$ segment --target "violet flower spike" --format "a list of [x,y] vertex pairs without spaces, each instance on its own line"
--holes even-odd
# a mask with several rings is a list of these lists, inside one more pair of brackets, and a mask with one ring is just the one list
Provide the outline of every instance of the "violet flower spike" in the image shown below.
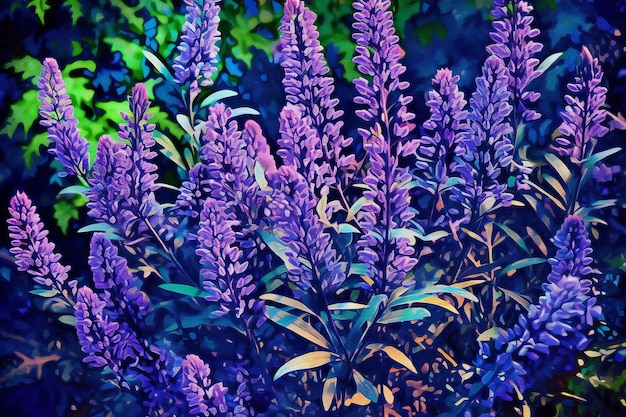
[[107,238],[101,233],[97,233],[92,236],[90,247],[90,253],[88,262],[92,272],[95,288],[102,291],[104,299],[109,309],[118,308],[128,322],[132,322],[134,326],[139,327],[143,326],[143,319],[152,311],[146,294],[138,288],[138,279],[129,271],[126,259],[118,255],[118,248]]
[[218,29],[220,20],[219,15],[220,9],[219,0],[184,0],[186,7],[185,22],[182,29],[182,34],[177,49],[179,54],[174,60],[173,70],[174,68],[176,82],[182,85],[189,85],[192,96],[198,95],[201,87],[213,85],[212,77],[217,70],[219,48],[217,44],[220,40],[221,35]]
[[37,284],[49,289],[53,289],[63,296],[69,305],[74,305],[74,298],[76,294],[76,280],[68,281],[68,273],[71,268],[60,263],[61,255],[55,252],[55,245],[47,239],[48,232],[41,221],[36,207],[25,193],[17,192],[10,200],[8,225],[9,235],[11,239],[11,246],[9,250],[16,258],[15,263],[19,271],[28,272]]
[[222,309],[219,315],[235,314],[237,318],[245,319],[254,314],[250,308],[254,303],[254,297],[256,290],[256,285],[248,271],[248,261],[244,259],[244,253],[238,244],[234,229],[239,227],[240,223],[231,209],[225,209],[223,203],[209,196],[206,201],[201,216],[200,228],[198,234],[199,247],[195,251],[200,258],[200,262],[202,266],[201,275],[203,289],[210,294],[206,300],[219,302]]
[[568,216],[554,238],[553,241],[557,249],[555,257],[548,260],[552,266],[552,270],[548,277],[548,281],[553,282],[558,282],[562,276],[569,275],[580,277],[584,277],[590,274],[592,270],[590,266],[593,261],[591,243],[588,237],[588,233],[581,216]]
[[68,174],[77,176],[86,183],[90,166],[89,155],[89,143],[85,138],[81,137],[77,126],[79,121],[74,117],[74,109],[56,60],[52,58],[46,58],[43,63],[43,68],[38,83],[40,107],[39,108],[42,119],[39,123],[48,129],[48,139],[54,143],[54,149],[50,149],[51,152],[66,170],[58,175],[62,177]]
[[539,119],[542,115],[529,107],[542,96],[538,92],[527,90],[529,84],[541,74],[537,69],[540,62],[535,56],[543,49],[543,45],[533,40],[539,35],[540,31],[530,26],[534,19],[532,15],[533,7],[523,0],[494,0],[494,8],[491,13],[494,19],[493,25],[494,31],[489,34],[494,43],[486,48],[493,55],[502,59],[507,69],[509,80],[509,88],[513,110],[510,116],[514,134],[521,123]]
[[555,142],[552,146],[560,156],[569,156],[572,162],[579,164],[591,156],[598,139],[602,138],[610,130],[604,125],[607,115],[607,111],[603,109],[606,99],[607,88],[601,86],[603,72],[597,58],[593,57],[587,47],[583,46],[581,53],[582,62],[579,67],[573,83],[568,83],[567,87],[571,94],[565,96],[566,105],[565,111],[561,112],[562,122],[558,129],[563,135],[556,138]]
[[339,100],[331,97],[334,91],[333,78],[327,75],[330,71],[323,55],[323,48],[318,40],[319,34],[315,25],[316,15],[300,0],[286,0],[284,8],[284,13],[279,30],[281,31],[281,65],[285,72],[283,81],[287,102],[296,105],[304,118],[309,117],[311,128],[315,130],[320,139],[320,148],[323,153],[323,158],[330,168],[330,175],[333,185],[337,184],[337,169],[347,168],[354,159],[354,155],[342,155],[341,152],[351,144],[352,140],[341,135],[340,130],[343,124],[340,119],[344,111],[337,108]]
[[[355,103],[365,107],[356,111],[356,115],[375,129],[384,129],[383,134],[387,139],[393,137],[398,141],[407,138],[416,126],[411,122],[416,116],[405,107],[412,102],[412,97],[401,93],[409,87],[409,82],[399,80],[407,68],[399,62],[405,53],[398,44],[399,40],[393,27],[392,13],[389,9],[391,4],[390,0],[360,0],[352,3],[355,10],[353,27],[355,31],[352,36],[357,44],[353,60],[359,72],[367,77],[354,80],[358,95],[354,98]],[[404,156],[414,152],[418,144],[416,140],[398,144]]]
[[482,76],[476,79],[476,89],[470,100],[470,107],[461,142],[463,155],[459,163],[455,166],[455,170],[460,173],[466,184],[462,192],[464,196],[468,216],[479,211],[480,204],[488,198],[493,198],[492,208],[509,205],[512,199],[512,195],[506,192],[507,184],[502,181],[506,169],[511,163],[512,159],[513,145],[508,135],[513,130],[507,119],[512,110],[509,100],[508,79],[505,66],[499,58],[491,56],[486,60],[482,70]]
[[221,382],[213,384],[210,375],[211,371],[209,365],[204,363],[197,355],[189,354],[183,362],[182,367],[182,390],[185,395],[191,414],[195,416],[203,416],[203,417],[223,415],[228,411],[228,407],[226,399],[227,390]]

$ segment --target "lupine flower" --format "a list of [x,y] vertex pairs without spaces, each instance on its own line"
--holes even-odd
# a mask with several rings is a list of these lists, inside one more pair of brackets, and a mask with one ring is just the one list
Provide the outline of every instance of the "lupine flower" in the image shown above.
[[234,228],[238,227],[240,223],[237,219],[232,209],[227,208],[219,201],[209,196],[206,201],[201,216],[200,228],[198,234],[199,247],[195,250],[202,266],[201,275],[203,289],[211,294],[206,298],[211,301],[216,301],[220,303],[222,310],[219,314],[224,315],[232,312],[239,318],[245,315],[244,320],[252,314],[254,309],[258,304],[254,298],[257,286],[248,271],[248,261],[244,259],[242,250],[237,244]]
[[[409,87],[409,83],[399,79],[407,69],[399,61],[405,54],[398,43],[399,39],[393,27],[392,13],[389,9],[391,2],[387,0],[362,0],[352,3],[355,10],[353,27],[355,32],[352,36],[357,43],[354,61],[360,73],[371,79],[371,82],[362,77],[353,81],[358,93],[353,102],[365,107],[356,111],[358,116],[376,130],[384,129],[383,133],[387,138],[406,139],[415,127],[411,121],[415,118],[414,114],[408,111],[406,106],[412,101],[412,97],[400,93]],[[413,153],[417,145],[416,140],[405,144],[399,143],[405,154]],[[362,133],[364,140],[369,136]]]
[[[324,231],[324,226],[315,211],[319,200],[312,192],[308,183],[292,166],[284,165],[270,178],[270,184],[274,190],[268,205],[268,220],[273,230],[279,231],[281,241],[289,247],[290,251],[286,253],[290,264],[289,278],[302,290],[306,292],[310,287],[329,293],[335,292],[346,278],[340,271],[336,252],[332,246],[330,235]],[[302,258],[307,260],[311,266],[301,263]]]
[[[582,277],[590,272],[591,249],[585,226],[580,217],[571,215],[566,220],[554,239],[557,250],[555,258],[550,259],[552,270],[544,287],[544,293],[536,304],[530,306],[528,314],[519,316],[517,323],[508,331],[500,333],[495,342],[495,352],[491,352],[488,343],[482,343],[478,363],[486,371],[483,383],[487,384],[495,397],[511,400],[514,385],[523,391],[525,386],[530,383],[541,384],[554,377],[555,370],[565,373],[573,371],[577,367],[576,354],[586,348],[590,342],[590,332],[597,321],[602,318],[602,308],[596,304],[596,298],[591,295],[592,287],[591,281]],[[531,376],[525,380],[523,376],[527,373]],[[488,361],[489,356],[496,359]]]
[[111,224],[119,230],[123,229],[127,211],[126,203],[130,193],[130,185],[131,179],[129,173],[132,163],[130,156],[131,150],[127,143],[113,141],[109,135],[103,135],[99,141],[91,179],[89,181],[91,187],[86,194],[89,200],[87,204],[89,216],[99,221]]
[[596,142],[608,132],[608,128],[604,124],[608,112],[602,108],[605,104],[607,89],[601,85],[603,72],[597,58],[593,57],[587,47],[583,46],[580,54],[582,59],[573,83],[568,83],[567,87],[571,94],[565,96],[566,105],[565,111],[561,112],[562,122],[558,129],[563,135],[556,138],[553,148],[561,155],[570,157],[572,161],[577,163],[589,157]]
[[513,106],[512,119],[513,133],[522,122],[535,120],[541,117],[540,113],[528,107],[539,99],[540,93],[532,91],[527,91],[528,84],[541,74],[536,70],[540,61],[534,56],[543,49],[543,45],[532,40],[539,35],[540,30],[530,27],[534,19],[532,15],[533,7],[523,0],[494,0],[494,8],[491,13],[494,19],[493,26],[495,31],[490,33],[491,38],[495,43],[486,47],[490,53],[502,59],[507,69],[509,80],[509,89]]
[[221,382],[213,384],[210,377],[211,371],[209,365],[205,364],[197,355],[189,354],[183,362],[182,369],[182,389],[187,401],[192,415],[197,416],[211,416],[224,415],[228,410],[226,399],[227,390]]
[[[38,84],[40,105],[39,109],[42,119],[39,123],[48,129],[48,139],[55,143],[55,148],[50,150],[69,174],[78,176],[84,180],[86,180],[90,165],[88,149],[89,145],[88,141],[81,136],[77,127],[78,121],[74,116],[74,110],[57,62],[54,58],[46,58],[43,63],[43,67]],[[67,172],[60,172],[59,176],[65,176]]]
[[158,155],[151,148],[156,144],[153,138],[154,124],[148,123],[152,116],[148,112],[150,101],[148,100],[146,88],[143,84],[136,84],[132,90],[132,94],[128,98],[129,106],[131,114],[120,113],[126,123],[120,124],[119,138],[129,142],[132,151],[130,156],[132,163],[129,173],[132,179],[130,193],[126,203],[133,214],[139,219],[146,221],[152,217],[154,222],[161,214],[161,209],[155,198],[154,193],[158,188],[155,182],[157,178],[157,166],[150,161]]
[[470,100],[470,107],[463,135],[463,159],[454,167],[462,176],[466,184],[463,190],[467,216],[479,212],[480,205],[488,199],[492,199],[492,207],[505,206],[509,205],[512,197],[506,190],[506,183],[501,182],[504,170],[508,167],[512,159],[513,146],[508,135],[513,130],[507,119],[513,107],[509,104],[510,93],[508,89],[508,79],[505,67],[499,58],[491,56],[486,61],[482,70],[482,76],[476,79],[476,89]]
[[285,164],[294,167],[309,183],[312,191],[321,189],[321,195],[328,195],[328,187],[334,186],[335,182],[330,167],[323,157],[323,153],[318,132],[311,125],[311,119],[307,116],[303,116],[299,108],[288,103],[281,112],[279,120],[280,124],[278,144],[282,147],[278,152]]
[[136,335],[128,326],[112,319],[106,308],[107,303],[88,287],[84,286],[78,290],[77,301],[75,311],[77,335],[83,352],[88,355],[82,361],[94,367],[110,367],[119,377],[123,377],[124,371],[129,365],[137,360],[137,356],[143,354],[144,350]]
[[202,87],[213,85],[212,76],[216,72],[217,56],[219,52],[218,42],[221,35],[218,29],[220,8],[218,4],[220,0],[184,0],[186,5],[185,22],[182,29],[182,34],[177,49],[179,54],[174,60],[175,80],[182,85],[189,84],[192,95],[197,95]]
[[[459,75],[453,75],[449,68],[438,69],[432,81],[433,89],[429,92],[426,104],[430,109],[430,118],[423,124],[424,130],[429,133],[422,136],[417,153],[417,161],[416,165],[422,178],[427,182],[422,186],[434,195],[434,200],[432,204],[438,205],[440,201],[444,201],[444,194],[448,194],[454,186],[449,183],[453,177],[459,177],[453,170],[454,164],[453,159],[460,151],[459,143],[461,139],[462,125],[467,116],[466,102],[463,92],[458,89]],[[449,219],[457,217],[455,209],[446,205],[445,216]]]
[[593,260],[589,255],[592,253],[591,242],[588,237],[587,230],[581,217],[577,216],[568,216],[554,238],[553,241],[557,249],[556,256],[548,260],[552,266],[552,271],[547,278],[551,282],[557,282],[565,275],[571,275],[580,277],[584,277],[592,271],[590,265]]
[[203,163],[198,163],[188,171],[189,179],[183,182],[180,188],[180,192],[177,198],[176,204],[180,213],[185,214],[194,219],[198,219],[202,210],[204,200],[209,196],[211,191],[208,174],[208,167]]
[[48,231],[44,227],[36,208],[25,193],[18,192],[11,198],[9,209],[10,218],[7,220],[11,245],[10,251],[16,258],[16,265],[18,270],[27,272],[32,275],[36,283],[46,288],[54,289],[64,296],[71,305],[76,294],[76,280],[68,281],[68,273],[71,268],[60,263],[61,255],[54,251],[55,245],[47,239]]
[[398,167],[398,156],[413,153],[419,143],[415,140],[403,142],[415,127],[411,122],[415,117],[406,107],[413,99],[409,96],[404,96],[401,92],[409,87],[409,83],[401,81],[400,77],[407,69],[399,62],[404,53],[398,44],[398,38],[393,27],[389,0],[363,0],[353,3],[355,21],[353,38],[357,43],[354,61],[360,73],[371,79],[359,78],[354,81],[358,94],[354,101],[366,107],[356,111],[357,115],[369,125],[369,129],[359,129],[370,166],[363,181],[368,188],[363,195],[371,201],[362,208],[359,221],[365,233],[358,242],[359,260],[366,264],[376,292],[388,292],[402,285],[412,285],[404,279],[417,262],[412,256],[415,251],[408,238],[393,236],[393,230],[407,228],[414,215],[410,209],[410,198],[407,188],[402,186],[412,179],[407,170]]
[[92,272],[95,288],[102,291],[103,296],[108,308],[119,309],[126,319],[139,326],[143,323],[143,319],[151,310],[146,294],[139,290],[136,277],[129,271],[126,260],[118,254],[118,249],[112,242],[101,233],[95,233],[91,240],[90,253],[88,262]]
[[338,120],[344,112],[336,107],[340,101],[332,96],[334,89],[333,78],[328,75],[329,69],[323,55],[323,48],[318,40],[319,34],[315,25],[316,15],[308,9],[302,0],[288,0],[285,2],[284,15],[281,21],[281,64],[285,72],[283,83],[286,94],[287,102],[296,105],[302,114],[303,119],[308,117],[310,127],[318,134],[323,159],[330,169],[330,180],[335,186],[337,170],[347,167],[354,159],[353,155],[341,155],[342,150],[347,148],[352,142],[352,138],[345,138],[340,132],[342,122]]

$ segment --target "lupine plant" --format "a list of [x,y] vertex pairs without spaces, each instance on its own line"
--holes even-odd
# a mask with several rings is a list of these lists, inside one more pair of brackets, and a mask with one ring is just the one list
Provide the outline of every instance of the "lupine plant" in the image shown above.
[[186,136],[168,139],[151,120],[151,93],[144,83],[135,84],[128,97],[129,112],[122,112],[117,136],[102,132],[92,164],[56,60],[45,59],[39,82],[41,125],[48,130],[53,155],[61,164],[67,187],[59,194],[85,196],[89,222],[78,231],[91,235],[87,274],[82,276],[63,264],[29,196],[19,191],[10,201],[8,225],[16,267],[34,277],[35,294],[46,298],[61,323],[75,328],[84,364],[150,416],[433,415],[529,415],[545,402],[556,404],[564,397],[585,401],[561,381],[580,378],[581,352],[602,341],[599,329],[606,326],[598,280],[600,263],[593,259],[589,230],[602,223],[601,210],[616,205],[617,199],[586,201],[584,191],[603,162],[621,149],[604,149],[599,139],[609,134],[601,65],[588,48],[582,46],[580,67],[567,87],[562,122],[540,160],[530,160],[525,134],[544,116],[534,107],[542,95],[531,85],[562,55],[558,52],[540,60],[543,51],[527,0],[493,0],[491,44],[469,92],[459,88],[461,77],[454,68],[440,68],[434,75],[426,103],[428,115],[415,115],[414,106],[421,87],[409,82],[391,0],[358,0],[353,3],[354,78],[352,102],[340,102],[316,24],[317,17],[302,0],[286,0],[275,57],[283,73],[284,105],[279,113],[277,137],[268,137],[254,107],[228,106],[236,91],[215,88],[220,48],[220,1],[185,0],[185,20],[171,68],[153,52],[144,53],[158,76],[181,96],[176,119]]

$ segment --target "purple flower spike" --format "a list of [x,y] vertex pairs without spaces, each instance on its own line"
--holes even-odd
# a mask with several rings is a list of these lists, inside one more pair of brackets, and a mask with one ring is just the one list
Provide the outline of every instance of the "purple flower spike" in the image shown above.
[[213,84],[212,77],[217,69],[217,58],[219,51],[218,43],[221,35],[218,29],[220,20],[219,16],[220,8],[218,4],[220,0],[184,0],[186,5],[185,21],[179,43],[177,47],[179,55],[175,58],[173,68],[175,72],[175,79],[178,84],[185,85],[189,83],[191,92],[195,95],[199,92],[200,88]]
[[[375,125],[384,126],[384,134],[387,138],[392,136],[398,139],[406,139],[416,126],[411,121],[415,118],[414,114],[408,111],[406,106],[412,101],[412,97],[400,93],[409,87],[409,83],[399,79],[406,70],[405,66],[400,63],[400,59],[404,56],[404,52],[398,43],[399,39],[393,27],[392,13],[389,9],[391,4],[390,0],[361,0],[353,3],[355,23],[353,25],[355,32],[352,36],[356,43],[356,55],[353,59],[359,72],[368,78],[359,78],[354,81],[358,94],[353,101],[359,105],[364,105],[363,109],[357,110],[356,114],[363,120],[369,123],[371,128],[380,129]],[[417,145],[417,142],[409,146],[404,150],[404,154],[412,153]]]
[[244,321],[253,314],[252,307],[255,303],[254,296],[257,288],[253,278],[248,272],[248,262],[244,257],[244,253],[238,244],[234,229],[239,228],[240,223],[231,209],[225,209],[223,203],[209,196],[206,201],[201,216],[200,229],[198,233],[199,246],[196,250],[196,254],[200,257],[202,268],[201,273],[203,289],[210,294],[207,299],[211,301],[218,301],[222,309],[219,315],[235,314],[237,318],[243,317]]
[[48,233],[40,219],[37,209],[25,193],[19,192],[11,198],[9,210],[10,217],[7,221],[11,243],[10,251],[16,258],[16,265],[18,270],[27,272],[34,277],[34,281],[43,287],[56,290],[59,294],[63,295],[69,303],[73,305],[73,298],[76,294],[76,281],[67,281],[70,268],[60,263],[61,255],[54,252],[55,245],[47,239]]
[[478,213],[480,205],[488,199],[492,208],[509,205],[512,198],[506,191],[507,185],[501,181],[505,171],[512,161],[513,145],[508,135],[513,131],[508,119],[513,107],[509,104],[510,93],[508,87],[508,77],[503,62],[498,58],[491,56],[486,61],[482,70],[482,76],[476,79],[476,89],[470,100],[470,110],[468,114],[462,143],[464,155],[461,162],[454,169],[461,174],[466,183],[464,191],[466,209],[468,217],[472,213]]
[[185,395],[192,415],[205,417],[223,415],[228,411],[228,407],[226,399],[227,390],[221,382],[213,385],[210,376],[211,371],[209,365],[205,364],[197,355],[189,354],[183,362],[182,367],[182,390]]
[[102,291],[104,300],[110,309],[118,308],[127,320],[133,322],[136,326],[141,326],[145,317],[151,310],[146,294],[139,290],[137,278],[129,272],[126,259],[119,255],[117,247],[101,233],[95,233],[91,240],[89,260],[88,262],[92,272],[95,288]]
[[47,128],[50,140],[55,144],[55,148],[50,151],[67,171],[59,173],[59,177],[67,174],[75,175],[86,181],[90,166],[88,149],[89,143],[85,138],[81,137],[77,127],[78,121],[74,116],[74,109],[69,96],[66,92],[66,86],[64,82],[56,60],[52,58],[45,58],[43,67],[38,84],[40,105],[41,125]]
[[145,350],[134,333],[126,325],[122,325],[111,317],[106,308],[106,302],[102,299],[88,287],[84,286],[78,290],[77,301],[75,311],[77,335],[83,352],[87,354],[83,361],[95,367],[109,367],[121,378],[123,378],[125,369],[131,363],[135,362],[138,356],[143,356]]
[[565,96],[566,108],[561,114],[562,120],[559,130],[563,136],[558,137],[553,147],[560,155],[569,156],[573,162],[579,163],[589,157],[596,142],[608,132],[608,128],[604,124],[608,112],[602,108],[605,104],[607,89],[601,86],[603,72],[597,58],[593,57],[587,47],[583,46],[581,53],[582,61],[573,83],[568,83],[567,88],[572,93]]
[[345,138],[340,132],[343,123],[338,120],[344,112],[337,108],[339,100],[331,97],[334,91],[333,78],[328,75],[329,69],[323,55],[323,48],[318,40],[319,34],[315,25],[316,15],[308,9],[302,0],[287,0],[285,4],[284,13],[279,30],[281,31],[281,50],[282,58],[281,65],[285,72],[283,83],[288,103],[296,105],[304,118],[308,116],[311,128],[315,130],[320,139],[320,148],[323,153],[322,157],[331,169],[332,186],[336,184],[336,170],[348,167],[354,159],[353,155],[341,155],[342,150],[348,147],[352,143],[352,138]]
[[513,105],[512,120],[513,132],[516,132],[518,127],[522,122],[535,120],[540,118],[541,114],[528,107],[539,99],[540,93],[527,90],[528,85],[542,73],[536,71],[539,61],[535,56],[544,48],[541,43],[533,41],[539,34],[540,30],[530,27],[534,19],[532,15],[533,7],[523,0],[494,0],[494,8],[491,14],[494,18],[493,27],[495,31],[489,34],[495,43],[487,47],[488,51],[493,55],[502,59],[506,66],[509,78],[509,88]]
[[552,266],[552,271],[547,278],[551,282],[557,282],[565,275],[572,275],[580,277],[584,277],[592,272],[590,265],[593,260],[590,255],[592,254],[591,242],[588,237],[587,230],[581,217],[577,216],[568,216],[554,238],[553,241],[557,249],[556,256],[548,261]]
[[330,187],[335,185],[335,180],[328,164],[324,159],[320,139],[316,130],[311,127],[310,118],[303,115],[297,106],[287,104],[280,113],[280,137],[277,142],[282,148],[278,152],[286,165],[293,166],[309,183],[312,191],[319,190],[321,195],[327,195]]

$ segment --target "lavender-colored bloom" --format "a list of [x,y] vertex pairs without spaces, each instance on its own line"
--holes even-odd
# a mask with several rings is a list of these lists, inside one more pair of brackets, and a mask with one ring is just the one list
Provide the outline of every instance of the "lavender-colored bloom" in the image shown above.
[[494,8],[491,14],[494,18],[493,27],[495,31],[489,34],[495,43],[487,47],[489,52],[503,60],[507,69],[509,80],[509,89],[513,106],[512,119],[513,132],[516,132],[517,128],[522,122],[535,120],[541,117],[540,113],[528,107],[539,99],[540,93],[527,90],[528,85],[541,74],[537,69],[540,61],[534,56],[543,49],[543,45],[532,40],[539,35],[540,30],[530,27],[534,19],[532,15],[533,7],[523,0],[494,0]]
[[[64,82],[56,60],[52,58],[46,58],[43,63],[43,67],[38,84],[41,120],[40,124],[48,129],[49,138],[55,145],[55,149],[50,150],[69,174],[78,176],[85,180],[90,166],[88,149],[89,145],[88,141],[81,136],[77,127],[78,121],[74,116],[74,109],[69,96],[66,92],[66,86]],[[67,172],[60,172],[59,176],[65,176]]]
[[211,416],[224,415],[228,410],[226,399],[227,390],[221,382],[213,384],[210,377],[211,371],[209,365],[204,363],[197,355],[189,354],[183,362],[182,367],[182,390],[185,395],[191,414],[195,416]]
[[501,181],[505,170],[511,163],[513,146],[508,135],[512,130],[508,117],[512,110],[509,100],[508,79],[505,67],[499,58],[491,56],[486,61],[482,70],[482,76],[476,79],[476,89],[470,100],[470,110],[468,114],[463,135],[463,156],[455,167],[456,171],[460,173],[466,184],[462,192],[467,217],[479,212],[479,206],[489,198],[491,201],[491,207],[508,206],[512,198],[506,191],[507,185]]
[[75,311],[77,335],[83,352],[87,354],[83,361],[95,367],[109,367],[122,379],[124,371],[129,365],[137,360],[137,356],[143,353],[144,349],[134,333],[125,325],[114,320],[105,307],[107,303],[88,287],[84,286],[78,290],[77,301]]
[[590,255],[592,254],[591,242],[588,237],[587,230],[581,217],[577,216],[568,216],[565,220],[562,226],[555,236],[553,241],[557,249],[556,256],[548,260],[552,266],[552,270],[548,277],[549,282],[558,282],[562,276],[569,275],[573,275],[579,277],[584,277],[590,273],[591,269],[590,265],[593,260]]
[[182,85],[189,83],[192,94],[197,94],[201,87],[212,85],[212,76],[216,72],[217,58],[219,51],[217,44],[221,35],[218,29],[220,8],[218,4],[220,0],[185,0],[186,7],[185,22],[182,29],[182,34],[177,49],[179,54],[174,60],[175,81]]
[[[336,252],[332,246],[330,236],[324,229],[324,225],[319,218],[316,211],[319,200],[312,192],[308,183],[293,167],[285,165],[279,168],[277,172],[268,179],[274,191],[268,204],[268,220],[272,229],[276,230],[282,242],[286,244],[290,249],[286,254],[289,260],[289,277],[302,291],[306,291],[312,287],[316,290],[325,293],[332,293],[338,289],[346,278],[341,272]],[[308,265],[303,264],[301,259],[307,259]]]
[[9,209],[10,218],[7,220],[11,245],[10,251],[16,258],[16,265],[18,270],[27,272],[34,277],[35,282],[43,287],[56,290],[71,304],[76,293],[76,281],[68,281],[68,273],[71,268],[60,263],[61,255],[54,252],[55,245],[47,239],[48,231],[44,227],[36,208],[25,193],[18,192],[11,198]]
[[122,232],[124,226],[123,222],[126,217],[126,203],[130,193],[131,178],[129,174],[132,163],[130,155],[132,151],[127,143],[113,141],[110,136],[104,134],[99,141],[91,179],[89,181],[91,187],[86,194],[89,200],[87,204],[89,210],[88,215],[96,220],[111,224]]
[[287,104],[281,112],[278,144],[282,147],[278,152],[285,164],[294,167],[309,183],[312,191],[319,190],[321,195],[327,195],[330,187],[336,185],[329,165],[324,159],[320,139],[317,132],[311,125],[311,118],[303,115],[297,106]]
[[180,192],[177,198],[176,204],[180,213],[189,216],[194,219],[199,219],[205,199],[209,196],[211,191],[207,166],[203,163],[198,163],[188,171],[189,179],[183,182],[180,188]]
[[141,326],[145,317],[151,310],[146,294],[139,290],[137,279],[129,270],[125,259],[119,255],[117,247],[101,233],[95,233],[91,240],[90,253],[88,262],[92,272],[95,288],[102,291],[102,299],[107,303],[107,308],[118,311],[124,315],[125,319],[137,326]]
[[248,261],[244,259],[244,253],[238,244],[234,229],[239,227],[240,223],[232,209],[225,208],[221,202],[209,196],[206,201],[201,216],[200,228],[198,234],[199,246],[196,250],[196,254],[200,257],[202,285],[204,290],[211,294],[206,298],[211,301],[218,301],[222,307],[221,315],[233,313],[239,318],[243,317],[245,321],[252,313],[255,303],[254,294],[256,290],[256,285],[248,270]]
[[351,144],[352,140],[340,134],[342,123],[338,120],[344,112],[336,107],[340,101],[332,96],[334,90],[333,77],[327,76],[329,69],[323,55],[323,48],[318,40],[319,34],[315,25],[316,15],[308,9],[302,0],[288,0],[285,2],[284,15],[281,21],[281,50],[282,58],[281,65],[285,72],[283,83],[288,103],[296,105],[302,114],[303,119],[308,117],[309,125],[319,136],[322,158],[330,168],[331,185],[335,185],[337,169],[346,168],[354,159],[353,155],[343,156],[340,152]]
[[129,142],[132,151],[130,156],[132,162],[129,174],[132,179],[130,193],[126,202],[131,212],[139,219],[146,221],[150,218],[157,223],[162,211],[155,199],[154,192],[159,188],[155,182],[157,178],[157,166],[150,161],[158,155],[151,148],[156,144],[153,138],[154,124],[148,123],[152,116],[148,112],[150,103],[145,86],[137,83],[133,88],[128,100],[131,114],[121,113],[125,123],[121,124],[118,134],[120,138]]
[[[400,93],[409,87],[409,83],[399,79],[406,69],[399,61],[405,53],[398,44],[399,39],[393,27],[392,13],[389,9],[391,2],[387,0],[362,0],[353,2],[355,23],[353,25],[355,32],[352,36],[356,43],[356,55],[353,59],[359,72],[371,79],[359,78],[353,81],[358,93],[353,102],[365,107],[355,112],[358,116],[376,130],[384,129],[383,133],[387,138],[406,139],[415,127],[411,121],[415,118],[414,114],[408,111],[406,106],[411,102],[413,98]],[[417,145],[416,140],[404,144],[400,143],[404,155],[414,152]]]
[[583,46],[581,53],[582,61],[573,83],[568,83],[567,87],[571,94],[565,95],[566,106],[565,111],[561,112],[562,122],[558,129],[563,135],[556,138],[553,148],[561,155],[570,157],[573,162],[579,163],[589,157],[597,141],[607,133],[608,129],[604,124],[608,112],[601,108],[605,105],[607,89],[601,86],[603,72],[597,58],[593,57],[587,47]]

